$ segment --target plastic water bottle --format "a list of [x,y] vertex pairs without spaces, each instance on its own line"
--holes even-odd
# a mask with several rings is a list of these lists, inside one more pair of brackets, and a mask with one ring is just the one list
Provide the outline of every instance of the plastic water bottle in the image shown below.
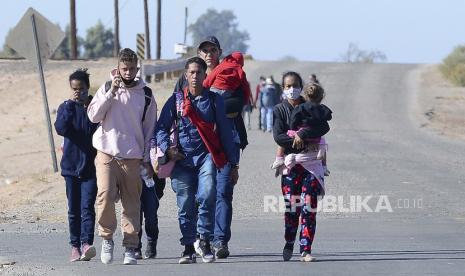
[[140,175],[146,186],[148,188],[154,187],[155,183],[152,177],[147,174],[147,170],[146,169],[142,164],[140,168],[141,170]]

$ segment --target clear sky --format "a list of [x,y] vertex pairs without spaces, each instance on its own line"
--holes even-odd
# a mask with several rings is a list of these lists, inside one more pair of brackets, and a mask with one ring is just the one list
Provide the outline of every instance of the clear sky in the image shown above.
[[[264,60],[276,60],[288,55],[302,60],[317,61],[336,61],[345,50],[350,42],[357,43],[360,49],[376,49],[385,53],[389,62],[402,63],[439,63],[456,45],[465,44],[465,0],[294,0],[281,1],[277,0],[237,0],[233,1],[221,0],[162,0],[162,58],[175,58],[174,43],[183,41],[184,33],[184,6],[189,8],[189,23],[193,22],[209,8],[233,10],[237,17],[239,30],[246,30],[250,33],[249,52],[254,58]],[[3,44],[8,30],[14,27],[28,7],[33,7],[54,23],[59,23],[63,28],[69,21],[69,0],[0,0],[0,48]],[[85,31],[100,19],[106,27],[113,28],[114,21],[113,0],[76,0],[78,35],[85,37]],[[120,8],[120,40],[123,47],[135,48],[135,34],[144,31],[143,0],[119,0]],[[148,0],[150,22],[152,58],[155,54],[156,10],[156,0]]]

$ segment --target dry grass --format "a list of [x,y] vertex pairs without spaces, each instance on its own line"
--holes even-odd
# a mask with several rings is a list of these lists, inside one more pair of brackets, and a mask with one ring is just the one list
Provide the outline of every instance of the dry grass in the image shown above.
[[[0,164],[0,222],[13,221],[25,221],[46,220],[52,222],[66,221],[66,198],[63,178],[57,173],[52,172],[51,160],[46,127],[44,120],[43,107],[37,73],[35,73],[29,63],[22,61],[8,61],[0,60],[0,113],[3,122],[0,126],[0,158],[5,161]],[[112,58],[98,61],[48,61],[45,72],[48,99],[53,123],[56,115],[54,111],[69,95],[68,75],[77,68],[87,67],[91,76],[91,91],[95,92],[97,88],[109,78],[109,73],[116,62]],[[176,80],[169,80],[165,82],[148,84],[154,92],[159,111],[168,97],[170,96]],[[59,149],[63,138],[55,134],[54,138],[58,160],[62,159]]]
[[458,86],[465,86],[465,46],[461,45],[456,47],[444,60],[440,67],[440,69],[444,77],[450,81],[454,84]]

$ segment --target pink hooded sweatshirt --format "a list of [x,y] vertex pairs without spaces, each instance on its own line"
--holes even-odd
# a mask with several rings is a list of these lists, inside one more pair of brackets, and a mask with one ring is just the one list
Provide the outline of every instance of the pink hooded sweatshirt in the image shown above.
[[[105,83],[99,88],[88,107],[88,116],[90,120],[95,123],[101,123],[93,136],[93,145],[97,150],[118,158],[125,159],[143,159],[144,162],[150,162],[150,140],[153,135],[154,130],[157,119],[157,106],[153,94],[149,105],[146,112],[145,120],[142,122],[145,103],[145,93],[143,89],[146,85],[144,81],[138,77],[135,78],[137,83],[134,87],[126,88],[119,88],[114,97],[112,95],[111,90],[105,92]],[[116,69],[113,69],[110,75],[112,80],[116,73]]]

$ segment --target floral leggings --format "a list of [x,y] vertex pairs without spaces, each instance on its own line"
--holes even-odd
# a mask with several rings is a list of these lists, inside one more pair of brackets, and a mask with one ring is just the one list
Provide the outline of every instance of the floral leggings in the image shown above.
[[321,192],[321,187],[315,176],[306,170],[301,165],[297,165],[292,168],[289,174],[282,177],[281,186],[285,202],[286,211],[285,212],[285,242],[294,244],[299,224],[299,217],[301,226],[300,235],[300,252],[311,252],[311,248],[315,233],[316,227],[316,221],[317,199]]

